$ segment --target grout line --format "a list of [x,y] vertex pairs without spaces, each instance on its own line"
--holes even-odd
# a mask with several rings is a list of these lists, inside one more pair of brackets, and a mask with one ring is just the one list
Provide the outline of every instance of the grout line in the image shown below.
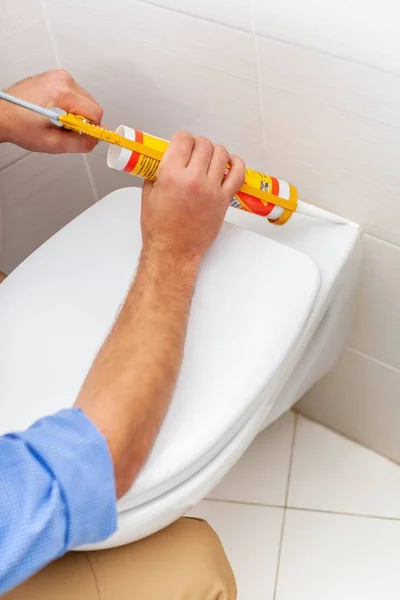
[[30,156],[31,156],[32,153],[30,151],[26,151],[22,156],[20,156],[4,166],[0,168],[0,173],[24,160]]
[[285,530],[287,511],[287,505],[288,501],[294,454],[298,419],[298,415],[294,414],[295,419],[294,423],[292,440],[290,452],[288,473],[287,477],[287,481],[285,497],[284,503],[285,505],[283,512],[282,521],[281,533],[280,537],[277,561],[273,596],[273,600],[277,600],[276,599],[278,588],[278,583],[281,564],[283,544]]
[[377,124],[383,128],[390,130],[394,128],[396,130],[400,129],[400,125],[377,118],[371,115],[367,115],[356,112],[352,109],[342,107],[339,105],[323,99],[319,99],[312,95],[293,89],[291,90],[275,84],[267,84],[267,89],[276,92],[282,97],[292,97],[295,99],[299,99],[315,103],[319,106],[331,109],[336,112],[346,116],[361,123],[369,122]]
[[264,159],[266,166],[266,170],[268,170],[267,164],[268,160],[267,141],[266,135],[265,118],[264,108],[262,96],[261,86],[260,63],[258,44],[255,23],[255,12],[254,7],[253,0],[248,0],[249,2],[252,26],[253,43],[254,47],[256,64],[256,72],[260,112],[262,132],[262,137],[264,152]]
[[53,49],[56,61],[58,68],[62,68],[62,64],[59,52],[56,44],[54,35],[51,26],[50,21],[47,10],[45,4],[45,0],[39,0],[41,7],[43,16],[46,26],[50,39]]
[[400,374],[400,369],[382,361],[372,356],[354,348],[346,344],[345,348],[354,353],[362,357],[372,361],[377,364],[381,366],[397,373]]
[[7,170],[9,168],[13,167],[18,164],[25,161],[26,160],[33,154],[35,153],[28,151],[22,156],[21,156],[15,160],[11,163],[0,169],[0,173],[3,171]]
[[294,415],[294,421],[293,434],[290,452],[289,463],[286,491],[285,498],[284,503],[285,501],[285,507],[287,507],[290,485],[292,471],[295,448],[297,433],[297,429],[299,417],[297,413],[293,413]]
[[[381,73],[386,73],[400,78],[400,72],[392,69],[376,66],[368,62],[340,55],[329,51],[303,44],[299,42],[291,41],[273,35],[269,33],[267,34],[259,31],[257,35],[263,38],[297,48],[299,48],[335,59],[340,61],[362,66],[366,68],[372,69]],[[247,33],[251,33],[248,29],[226,24],[215,19],[202,17],[199,15],[192,14],[178,9],[160,5],[154,0],[136,0],[137,2],[172,12],[184,15],[193,18],[213,23],[222,27]]]
[[[289,41],[280,37],[258,31],[256,35],[269,40],[297,48],[299,48],[338,60],[371,69],[380,73],[385,73],[400,78],[400,72],[393,69],[376,66],[371,63],[338,54],[302,43],[293,41]],[[135,0],[137,2],[190,17],[204,21],[210,22],[216,25],[236,31],[253,33],[247,29],[227,24],[212,18],[206,18],[199,15],[192,14],[178,9],[160,5],[154,0]]]
[[266,34],[258,31],[258,35],[266,39],[293,47],[302,49],[338,60],[371,69],[380,73],[389,74],[399,79],[400,72],[392,69],[376,66],[368,62],[344,56],[319,48],[315,48],[303,43],[288,40],[269,34],[271,33]]
[[287,509],[284,507],[283,511],[281,531],[279,542],[277,562],[276,567],[274,587],[273,594],[273,600],[276,600],[278,589],[278,583],[281,564],[282,556],[282,551],[284,535],[285,530],[286,520]]
[[337,511],[325,509],[321,509],[300,507],[288,506],[287,510],[293,511],[313,513],[343,516],[359,518],[368,519],[380,520],[385,521],[400,522],[400,517],[380,516],[376,515],[364,514],[342,511]]
[[400,243],[397,244],[388,240],[377,235],[364,230],[362,231],[364,238],[366,237],[371,238],[377,240],[382,243],[393,247],[397,249],[399,249],[400,247]]
[[272,504],[267,504],[259,502],[247,501],[227,499],[215,498],[209,497],[205,497],[204,500],[217,503],[223,503],[243,505],[259,507],[270,508],[284,509],[285,507],[284,505]]
[[254,502],[223,499],[204,498],[205,502],[222,503],[244,506],[278,509],[285,511],[293,511],[341,516],[368,519],[396,522],[400,522],[400,517],[381,516],[375,515],[357,513],[342,511],[337,511],[325,509],[310,508],[304,507],[286,506],[271,504],[266,504]]
[[[39,0],[41,7],[43,16],[49,36],[52,45],[55,58],[58,68],[63,68],[61,59],[55,39],[46,7],[45,0]],[[83,155],[83,164],[89,180],[89,184],[92,192],[94,202],[99,201],[99,196],[97,188],[95,184],[94,178],[86,155]]]
[[202,17],[199,15],[192,14],[179,9],[168,6],[161,5],[153,0],[136,0],[137,2],[157,8],[186,16],[187,17],[192,18],[203,21],[209,22],[216,25],[232,30],[246,33],[250,33],[252,32],[245,28],[237,27],[221,22],[215,19]]

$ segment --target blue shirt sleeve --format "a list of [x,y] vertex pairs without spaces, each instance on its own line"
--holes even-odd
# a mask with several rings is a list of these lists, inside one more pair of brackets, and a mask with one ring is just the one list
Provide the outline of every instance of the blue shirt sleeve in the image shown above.
[[79,545],[101,541],[110,536],[116,530],[116,499],[113,467],[106,440],[80,409],[72,408],[42,419],[23,432],[10,434],[0,437],[0,596],[67,551]]

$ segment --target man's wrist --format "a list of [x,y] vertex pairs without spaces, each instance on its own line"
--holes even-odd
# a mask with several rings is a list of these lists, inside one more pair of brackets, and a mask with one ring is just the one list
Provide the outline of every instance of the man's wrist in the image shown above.
[[195,253],[191,253],[179,254],[169,250],[168,247],[162,248],[150,245],[143,247],[140,259],[140,266],[142,266],[156,278],[162,280],[166,285],[170,282],[175,286],[193,286],[197,278],[202,257]]

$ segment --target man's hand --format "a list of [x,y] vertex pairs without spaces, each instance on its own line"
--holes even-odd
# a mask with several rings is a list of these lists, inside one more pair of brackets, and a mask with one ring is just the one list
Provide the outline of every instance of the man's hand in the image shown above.
[[[114,326],[98,355],[76,401],[107,439],[114,465],[118,498],[128,490],[150,452],[172,396],[181,361],[190,304],[201,259],[218,234],[230,201],[244,180],[244,164],[239,158],[231,157],[223,147],[214,145],[204,138],[195,138],[187,133],[180,133],[174,137],[160,165],[157,183],[145,185],[142,198],[142,225],[143,247],[136,277]],[[228,162],[232,165],[229,173],[224,180],[225,168]]]
[[[69,132],[54,125],[45,117],[13,104],[0,100],[0,142],[10,142],[31,151],[55,154],[60,153],[86,153],[92,151],[98,141],[85,135],[81,136],[74,132]],[[63,70],[54,70],[36,76],[30,77],[10,87],[7,93],[47,108],[57,107],[69,112],[79,114],[88,118],[96,124],[100,124],[103,113],[102,109],[86,91],[79,87],[69,73]]]
[[[231,156],[223,146],[213,144],[204,137],[194,137],[185,131],[175,135],[166,151],[158,171],[156,184],[145,182],[142,197],[142,228],[144,251],[150,248],[166,252],[177,261],[180,257],[187,258],[201,259],[218,234],[230,202],[244,180],[244,163],[239,157]],[[228,162],[232,165],[230,171],[224,179],[224,172]]]

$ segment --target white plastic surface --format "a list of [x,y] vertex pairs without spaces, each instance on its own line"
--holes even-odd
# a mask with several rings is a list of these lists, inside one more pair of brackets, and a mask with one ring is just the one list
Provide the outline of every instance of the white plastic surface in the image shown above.
[[[158,496],[191,476],[221,451],[259,408],[257,400],[279,374],[286,355],[296,342],[310,315],[320,286],[320,274],[312,260],[298,251],[248,231],[226,224],[204,262],[193,299],[183,366],[171,407],[149,461],[127,496],[121,502],[120,509],[136,506]],[[32,255],[0,287],[0,380],[1,384],[0,433],[26,427],[41,416],[72,405],[87,371],[111,325],[132,279],[141,247],[139,220],[139,189],[126,188],[109,195],[71,223]]]

